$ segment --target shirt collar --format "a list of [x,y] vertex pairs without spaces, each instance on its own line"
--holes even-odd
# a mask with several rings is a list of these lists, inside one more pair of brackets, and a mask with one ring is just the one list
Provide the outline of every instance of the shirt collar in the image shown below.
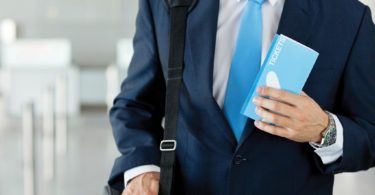
[[[271,5],[272,6],[276,5],[280,0],[266,0],[264,1],[268,1]],[[236,0],[238,2],[243,1],[245,0]]]
[[280,0],[268,0],[271,5],[273,6],[277,4]]

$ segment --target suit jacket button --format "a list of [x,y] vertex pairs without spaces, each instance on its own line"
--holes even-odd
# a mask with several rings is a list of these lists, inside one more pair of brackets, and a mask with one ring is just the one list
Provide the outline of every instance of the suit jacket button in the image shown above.
[[246,161],[246,158],[244,158],[240,155],[236,155],[234,159],[234,163],[235,165],[239,165],[244,161]]

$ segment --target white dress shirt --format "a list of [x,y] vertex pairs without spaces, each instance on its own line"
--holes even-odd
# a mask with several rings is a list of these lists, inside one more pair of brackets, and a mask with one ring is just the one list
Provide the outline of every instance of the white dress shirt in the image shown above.
[[[227,84],[229,75],[233,52],[236,45],[237,35],[239,28],[241,15],[246,5],[247,0],[220,0],[220,6],[218,20],[218,25],[216,39],[216,45],[214,61],[213,80],[213,95],[218,104],[221,108],[223,107]],[[285,0],[265,0],[262,7],[263,22],[262,47],[262,62],[263,62],[268,51],[273,38],[277,31],[284,5]],[[340,122],[336,116],[333,116],[336,124],[337,134],[336,143],[330,146],[322,148],[315,148],[315,153],[318,154],[324,164],[332,163],[341,157],[343,153],[343,128]],[[160,168],[155,165],[143,165],[126,171],[124,175],[125,187],[130,179],[147,172],[160,172]]]

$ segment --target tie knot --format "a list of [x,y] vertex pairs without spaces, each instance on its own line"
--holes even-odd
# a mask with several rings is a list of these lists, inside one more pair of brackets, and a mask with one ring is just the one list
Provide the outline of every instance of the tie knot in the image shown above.
[[262,5],[264,2],[264,0],[248,0],[251,1],[260,5]]

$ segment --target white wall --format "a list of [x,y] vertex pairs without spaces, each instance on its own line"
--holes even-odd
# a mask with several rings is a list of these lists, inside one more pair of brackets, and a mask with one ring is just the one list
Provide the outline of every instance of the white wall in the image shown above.
[[106,84],[105,69],[86,69],[88,70],[81,71],[80,78],[80,100],[81,104],[85,106],[106,105]]
[[92,67],[104,67],[113,62],[115,58],[115,48],[117,41],[125,37],[132,37],[135,30],[135,18],[138,7],[138,0],[0,0],[0,20],[7,18],[12,18],[16,21],[18,30],[18,37],[23,38],[66,38],[72,41],[73,61],[77,66]]

